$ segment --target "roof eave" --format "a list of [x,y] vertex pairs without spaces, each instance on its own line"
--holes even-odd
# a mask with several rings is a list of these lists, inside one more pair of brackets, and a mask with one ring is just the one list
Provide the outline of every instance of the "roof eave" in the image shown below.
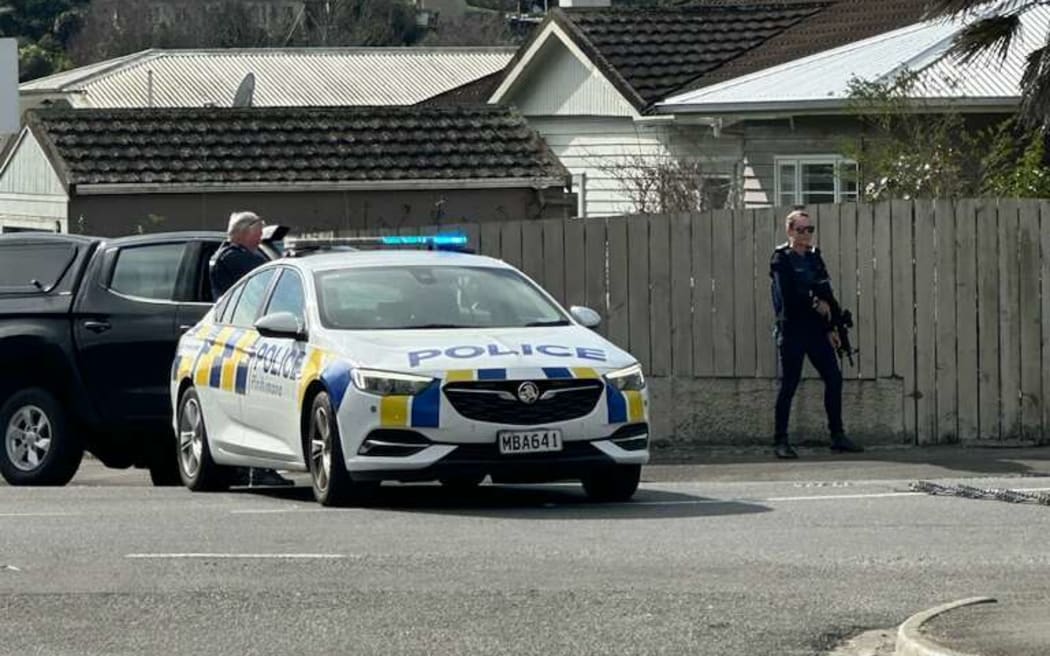
[[568,186],[565,177],[541,177],[411,180],[388,180],[325,182],[222,182],[200,183],[108,183],[76,185],[76,194],[81,196],[92,195],[121,195],[151,193],[167,193],[176,194],[199,193],[328,192],[357,191],[415,191],[460,190],[525,189],[545,189]]
[[[812,99],[787,101],[661,104],[656,105],[656,111],[661,114],[691,114],[710,115],[729,114],[743,116],[751,114],[766,114],[775,113],[794,114],[811,112],[832,113],[839,113],[850,109],[850,99],[835,98],[837,99]],[[952,109],[963,112],[984,111],[991,109],[1003,109],[1011,111],[1016,108],[1021,100],[1017,97],[960,98],[941,97],[916,99],[915,109],[930,109],[939,110]]]

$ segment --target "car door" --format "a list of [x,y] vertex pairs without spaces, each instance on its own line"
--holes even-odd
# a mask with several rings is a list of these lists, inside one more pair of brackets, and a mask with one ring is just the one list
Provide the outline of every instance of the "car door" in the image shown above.
[[[234,375],[232,391],[236,396],[236,409],[234,417],[239,430],[230,436],[229,450],[245,457],[287,461],[294,459],[285,442],[278,436],[275,427],[262,425],[250,415],[260,407],[280,401],[283,390],[277,377],[273,374],[274,366],[269,359],[274,356],[274,340],[259,337],[253,325],[266,307],[279,268],[268,268],[248,275],[234,290],[225,316],[229,316],[228,324],[223,330],[231,330],[232,348],[227,351],[230,358],[227,362]],[[226,394],[222,392],[222,398],[229,398]]]
[[175,324],[178,305],[174,299],[177,281],[186,256],[187,240],[172,240],[163,242],[110,247],[99,254],[102,259],[96,278],[86,282],[76,308],[77,319],[74,328],[82,374],[99,411],[109,423],[117,425],[141,421],[167,423],[171,413],[168,384],[178,336]]
[[[249,389],[242,402],[243,414],[242,422],[250,432],[273,437],[283,442],[282,455],[301,456],[301,450],[298,396],[298,375],[305,359],[306,341],[289,338],[263,337],[257,342],[255,356],[256,362],[251,371],[253,385]],[[299,272],[283,266],[260,316],[277,312],[292,313],[306,329],[304,284]]]
[[200,321],[217,300],[212,298],[209,270],[209,262],[212,255],[221,245],[221,239],[200,239],[190,242],[187,250],[186,263],[182,270],[176,294],[179,302],[176,327],[179,333],[184,333]]

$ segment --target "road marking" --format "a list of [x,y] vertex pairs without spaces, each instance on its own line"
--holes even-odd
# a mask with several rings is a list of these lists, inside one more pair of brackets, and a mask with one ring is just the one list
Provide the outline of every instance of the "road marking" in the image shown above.
[[230,514],[270,514],[293,513],[324,513],[347,512],[359,512],[363,509],[355,508],[281,508],[279,509],[251,509],[231,510]]
[[80,516],[84,513],[76,512],[28,512],[24,513],[0,513],[0,518],[40,517],[59,517]]
[[891,492],[887,493],[854,494],[832,495],[793,496],[783,497],[772,497],[763,500],[770,502],[793,501],[829,500],[848,499],[885,498],[917,496],[928,496],[923,493],[917,492]]
[[134,553],[125,555],[125,558],[134,559],[343,559],[347,557],[341,554],[281,553],[197,553]]

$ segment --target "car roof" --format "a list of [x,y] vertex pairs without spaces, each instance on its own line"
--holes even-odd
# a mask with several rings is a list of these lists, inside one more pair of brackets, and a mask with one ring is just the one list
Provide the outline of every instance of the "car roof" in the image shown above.
[[511,266],[500,260],[486,256],[451,251],[405,250],[348,250],[334,252],[316,253],[296,258],[284,258],[278,261],[284,264],[291,264],[307,272],[314,272],[358,267],[395,266],[467,266],[511,269]]
[[103,238],[65,233],[39,232],[25,231],[27,232],[19,232],[0,234],[0,242],[15,243],[38,242],[59,242],[85,244],[89,244],[103,241]]
[[151,233],[113,238],[107,240],[110,245],[123,246],[144,243],[159,243],[167,241],[188,240],[197,240],[202,239],[223,241],[226,237],[226,233],[219,231],[180,231],[176,232]]

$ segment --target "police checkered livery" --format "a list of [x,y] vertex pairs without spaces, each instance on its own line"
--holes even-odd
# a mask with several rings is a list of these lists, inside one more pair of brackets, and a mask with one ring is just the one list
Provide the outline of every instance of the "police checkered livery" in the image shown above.
[[[459,253],[416,251],[362,251],[318,254],[275,261],[253,272],[225,295],[207,315],[181,338],[172,368],[171,392],[178,432],[180,404],[188,389],[197,392],[211,457],[216,464],[310,470],[308,431],[310,406],[319,391],[327,392],[338,427],[343,466],[354,480],[427,480],[465,474],[473,466],[475,475],[502,478],[543,478],[543,471],[581,477],[604,467],[644,464],[648,459],[648,395],[637,360],[582,324],[523,274],[497,259]],[[275,309],[290,309],[302,326],[296,335],[265,328]],[[448,317],[468,317],[466,326],[447,324]],[[412,296],[417,287],[427,293]]]

